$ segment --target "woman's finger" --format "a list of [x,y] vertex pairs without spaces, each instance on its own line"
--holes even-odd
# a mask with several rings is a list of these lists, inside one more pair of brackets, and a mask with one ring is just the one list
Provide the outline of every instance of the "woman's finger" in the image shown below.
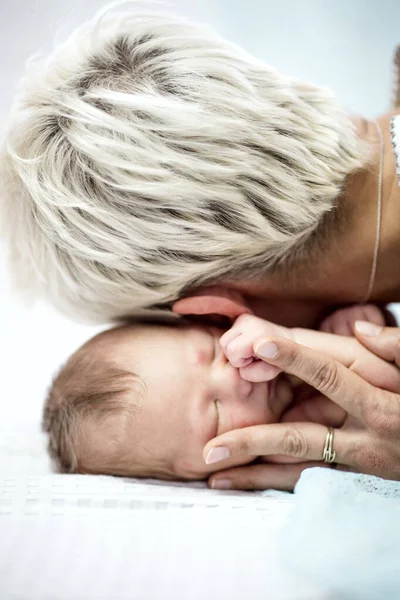
[[[295,375],[329,398],[340,406],[347,412],[363,422],[370,408],[375,408],[380,390],[365,381],[355,373],[327,355],[298,344],[286,338],[269,338],[257,341],[254,347],[255,355],[271,364],[281,367],[284,372]],[[382,397],[382,405],[386,399]]]
[[[374,386],[398,393],[400,390],[400,371],[396,366],[377,356],[366,348],[354,337],[345,337],[338,335],[327,334],[323,332],[300,329],[292,329],[293,339],[297,343],[329,356],[343,365],[356,373],[364,380]],[[267,337],[273,337],[269,333]],[[285,335],[284,338],[290,337]]]
[[306,462],[308,463],[286,464],[273,464],[259,463],[241,467],[237,467],[218,472],[210,476],[208,483],[209,487],[216,489],[228,489],[259,490],[274,489],[286,491],[292,491],[302,472],[307,468],[318,466],[328,466],[324,463],[316,462]]
[[[301,461],[322,461],[324,447],[328,430],[326,426],[313,423],[300,422],[298,423],[281,423],[252,426],[227,432],[213,439],[204,447],[203,454],[206,464],[213,464],[227,458],[237,458],[245,456],[254,457],[276,455],[282,455],[295,458]],[[354,464],[355,458],[352,451],[354,445],[354,437],[358,435],[353,433],[349,439],[349,433],[339,429],[334,431],[334,449],[336,453],[336,462],[341,462],[345,464]]]
[[369,350],[385,360],[394,362],[400,367],[400,327],[380,327],[368,322],[361,321],[357,321],[354,329],[357,339]]

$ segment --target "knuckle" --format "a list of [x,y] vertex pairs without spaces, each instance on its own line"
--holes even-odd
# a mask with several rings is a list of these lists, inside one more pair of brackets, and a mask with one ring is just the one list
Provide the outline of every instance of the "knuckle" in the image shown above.
[[233,483],[234,487],[238,489],[248,490],[257,489],[260,485],[254,477],[250,475],[243,472],[244,473],[239,474],[236,479]]
[[281,366],[286,369],[289,369],[294,366],[300,362],[301,350],[301,346],[294,344],[290,344],[285,348],[285,352]]
[[308,456],[309,450],[309,445],[307,441],[301,432],[296,429],[292,427],[288,427],[284,434],[282,443],[283,447],[283,453],[286,455],[293,456],[299,458],[304,458]]
[[400,405],[397,397],[380,394],[374,397],[368,404],[368,408],[365,412],[364,420],[367,427],[378,433],[379,437],[386,439],[398,439],[400,435]]
[[362,415],[363,421],[366,426],[370,429],[377,430],[379,429],[382,415],[380,409],[375,401],[371,399],[367,407]]
[[237,367],[241,366],[242,357],[240,351],[241,350],[236,347],[228,347],[226,352],[226,356],[231,365],[237,368]]
[[393,470],[394,462],[392,454],[378,439],[367,439],[364,435],[353,442],[351,457],[353,465],[357,467],[362,472],[379,475],[381,475]]
[[237,362],[237,358],[236,358],[235,354],[229,353],[227,354],[227,358],[229,362],[233,367],[238,368],[239,366]]
[[267,464],[259,464],[250,467],[246,467],[242,469],[238,469],[234,477],[230,477],[234,487],[240,489],[255,490],[259,489],[264,490],[271,487],[271,475]]
[[326,395],[335,394],[337,393],[340,387],[340,382],[339,371],[337,365],[333,362],[324,362],[317,366],[315,370],[312,377],[314,386],[320,391]]
[[224,339],[223,335],[219,340],[219,344],[224,353],[226,352],[226,348],[228,347],[228,342]]
[[254,318],[254,316],[250,314],[246,313],[242,314],[236,319],[234,324],[233,327],[240,327],[245,326],[252,322]]
[[392,429],[391,425],[390,420],[387,415],[385,415],[381,408],[380,410],[376,409],[369,412],[368,416],[365,420],[368,427],[376,432],[381,436],[386,438],[391,435]]
[[243,432],[237,443],[236,450],[238,454],[242,454],[247,455],[251,453],[250,450],[250,441],[248,435],[244,433]]

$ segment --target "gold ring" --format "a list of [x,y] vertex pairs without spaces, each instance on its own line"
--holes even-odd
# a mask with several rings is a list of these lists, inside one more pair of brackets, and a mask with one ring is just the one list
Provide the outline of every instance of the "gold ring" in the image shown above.
[[326,437],[322,459],[323,457],[324,462],[330,464],[334,462],[336,458],[336,453],[333,449],[333,445],[334,431],[333,429],[329,427],[328,430]]

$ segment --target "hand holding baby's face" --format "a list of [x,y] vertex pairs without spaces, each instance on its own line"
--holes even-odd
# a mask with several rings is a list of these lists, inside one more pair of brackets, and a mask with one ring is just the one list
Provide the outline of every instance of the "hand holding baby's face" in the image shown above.
[[[247,314],[239,317],[231,328],[221,337],[220,342],[224,354],[233,367],[238,369],[242,378],[253,382],[270,381],[280,373],[279,369],[258,359],[254,351],[263,338],[272,338],[276,336],[290,338],[298,343],[329,355],[357,373],[363,378],[374,385],[388,389],[398,389],[399,381],[398,370],[370,352],[351,334],[354,330],[355,321],[364,318],[379,325],[383,320],[383,313],[375,306],[356,306],[338,310],[322,323],[321,329],[325,330],[330,329],[329,333],[294,328],[290,330]],[[276,416],[283,421],[310,421],[338,427],[343,424],[347,414],[342,409],[298,380],[290,378],[292,402],[279,417],[274,406]]]

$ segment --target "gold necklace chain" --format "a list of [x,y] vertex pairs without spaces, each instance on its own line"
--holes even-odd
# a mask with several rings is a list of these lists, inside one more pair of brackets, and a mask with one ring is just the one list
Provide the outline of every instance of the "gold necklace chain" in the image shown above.
[[382,196],[383,174],[384,139],[381,127],[377,121],[374,121],[380,138],[380,150],[379,169],[378,186],[377,209],[377,217],[376,228],[375,243],[371,271],[367,291],[361,303],[367,303],[370,299],[373,289],[375,283],[379,250],[381,233],[382,209]]

